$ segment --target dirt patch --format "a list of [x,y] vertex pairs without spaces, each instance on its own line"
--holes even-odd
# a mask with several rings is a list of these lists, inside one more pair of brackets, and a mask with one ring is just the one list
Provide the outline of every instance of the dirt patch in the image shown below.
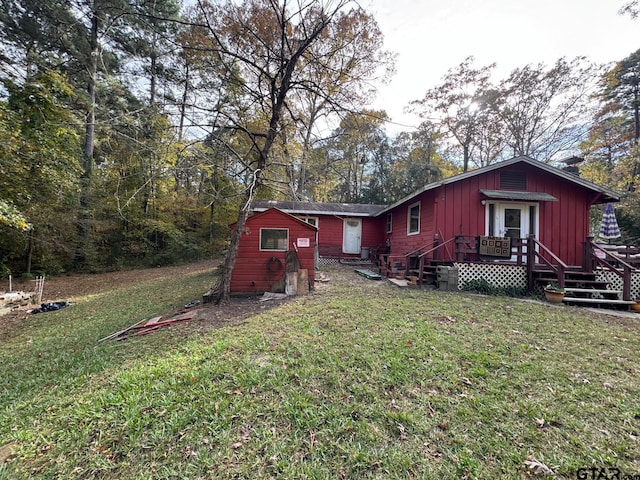
[[[78,274],[47,278],[45,282],[42,302],[71,301],[75,298],[112,289],[115,285],[122,287],[135,284],[143,278],[147,281],[170,276],[178,278],[187,274],[211,270],[218,265],[220,261],[207,261],[186,265],[122,271],[94,274]],[[205,305],[193,311],[193,319],[180,324],[180,328],[169,327],[176,335],[183,335],[192,331],[204,331],[221,326],[239,324],[247,317],[277,306],[281,301],[260,302],[256,297],[233,298],[225,305]],[[15,328],[19,328],[30,316],[29,311],[38,305],[28,305],[0,316],[0,339],[7,338]],[[29,292],[33,290],[33,282],[13,281],[12,290]],[[0,288],[8,288],[8,284]],[[164,312],[168,315],[174,312]]]

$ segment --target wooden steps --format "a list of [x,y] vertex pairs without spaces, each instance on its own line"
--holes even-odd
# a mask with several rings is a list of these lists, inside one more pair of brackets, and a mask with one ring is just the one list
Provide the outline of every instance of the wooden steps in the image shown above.
[[[622,291],[611,289],[606,281],[602,281],[597,279],[595,274],[591,272],[586,272],[570,269],[565,272],[565,296],[562,302],[568,305],[597,307],[622,310],[627,310],[637,302],[631,301],[622,300]],[[537,285],[543,287],[549,283],[558,283],[553,271],[547,270],[536,270],[534,273],[534,278]]]
[[601,306],[605,308],[614,306],[619,307],[629,307],[635,304],[635,301],[628,301],[616,299],[593,298],[579,297],[564,297],[563,303],[567,304],[582,305],[588,305],[590,306],[597,305]]

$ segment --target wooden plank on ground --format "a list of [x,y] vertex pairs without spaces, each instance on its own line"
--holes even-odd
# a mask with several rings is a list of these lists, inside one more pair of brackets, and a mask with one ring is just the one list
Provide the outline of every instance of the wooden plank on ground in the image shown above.
[[405,287],[409,286],[409,281],[405,279],[389,278],[389,282],[399,287]]
[[366,269],[356,269],[355,271],[357,274],[369,279],[374,280],[381,280],[382,276],[379,274],[370,270]]

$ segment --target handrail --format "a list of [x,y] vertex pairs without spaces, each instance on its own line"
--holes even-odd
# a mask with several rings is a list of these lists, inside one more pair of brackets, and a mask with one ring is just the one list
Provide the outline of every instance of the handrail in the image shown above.
[[565,273],[568,268],[568,266],[547,247],[530,235],[529,240],[538,247],[554,261],[557,266],[552,263],[546,258],[542,256],[539,250],[535,248],[528,248],[527,254],[532,256],[540,260],[550,268],[553,270],[558,280],[558,284],[561,288],[565,288]]
[[[591,257],[598,264],[602,266],[607,270],[612,272],[620,276],[623,282],[623,300],[629,301],[631,298],[631,272],[637,270],[632,266],[617,256],[614,255],[605,249],[597,245],[590,239],[586,241],[590,247]],[[595,253],[595,249],[605,253],[605,258],[609,257],[623,267],[621,271],[603,258],[598,257]]]
[[[454,241],[456,237],[453,237],[448,240],[444,242],[437,245],[429,250],[428,250],[424,252],[418,256],[419,259],[423,258],[430,253],[434,252],[437,250]],[[449,252],[449,259],[452,260],[451,256]]]
[[[616,262],[620,263],[623,267],[628,268],[631,270],[635,270],[636,268],[629,264],[620,257],[616,255],[611,254],[608,250],[596,244],[592,241],[588,239],[588,243],[592,246],[592,251],[597,250],[604,252],[606,257],[610,257]],[[593,257],[597,260],[603,260],[594,254]],[[615,269],[612,265],[611,267]]]

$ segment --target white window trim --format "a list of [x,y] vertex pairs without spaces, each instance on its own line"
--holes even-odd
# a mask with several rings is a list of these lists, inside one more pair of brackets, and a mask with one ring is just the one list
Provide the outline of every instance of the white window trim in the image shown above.
[[[408,236],[412,235],[416,235],[420,233],[421,225],[421,202],[419,201],[412,204],[407,207],[407,234]],[[417,206],[418,208],[418,224],[417,229],[414,233],[410,231],[411,225],[411,210]]]
[[386,233],[392,233],[393,229],[393,219],[392,212],[389,212],[387,215],[386,226]]
[[[287,228],[270,228],[266,227],[264,228],[260,228],[259,247],[259,251],[275,251],[279,252],[286,251],[288,250],[289,242],[289,229]],[[262,246],[262,233],[266,230],[282,230],[286,231],[287,235],[286,240],[286,247],[283,249],[275,248],[277,249],[263,249]]]
[[[317,216],[299,215],[295,217],[317,228],[319,228],[319,217]],[[310,219],[315,221],[315,224],[310,223],[308,220],[310,220]]]
[[[492,201],[485,204],[485,235],[489,235],[490,215],[490,210],[489,205],[493,205],[494,213],[494,230],[499,221],[498,214],[499,209],[509,205],[520,206],[527,207],[527,222],[531,223],[532,221],[529,216],[529,211],[530,207],[534,207],[535,209],[533,222],[534,232],[529,232],[529,234],[533,234],[537,238],[539,238],[540,220],[540,205],[535,202],[520,202],[498,201]],[[494,231],[493,236],[499,237],[503,236],[503,232]]]

